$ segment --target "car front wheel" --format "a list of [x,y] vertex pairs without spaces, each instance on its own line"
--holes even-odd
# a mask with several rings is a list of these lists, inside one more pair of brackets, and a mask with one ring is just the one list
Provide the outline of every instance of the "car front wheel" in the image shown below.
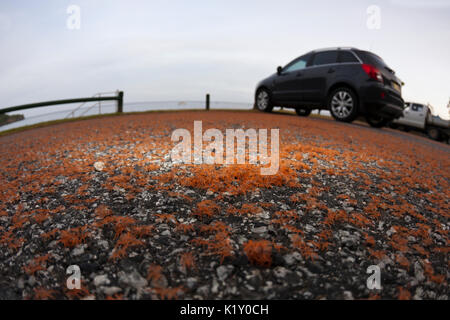
[[348,88],[342,87],[343,88],[338,88],[332,91],[328,98],[328,107],[332,115],[336,120],[346,122],[351,122],[356,119],[358,112],[358,102],[356,96],[353,91]]
[[270,112],[272,111],[273,107],[271,101],[270,94],[267,89],[261,88],[263,89],[259,89],[256,95],[256,106],[259,111]]

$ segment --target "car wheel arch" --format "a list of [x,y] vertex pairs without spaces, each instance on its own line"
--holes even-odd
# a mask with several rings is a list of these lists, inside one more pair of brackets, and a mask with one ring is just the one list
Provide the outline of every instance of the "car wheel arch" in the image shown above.
[[340,81],[334,83],[328,87],[327,93],[325,98],[328,99],[329,95],[336,89],[342,87],[352,90],[352,91],[357,99],[358,106],[361,107],[360,98],[358,92],[353,85],[348,82]]
[[264,89],[265,90],[269,93],[270,96],[272,96],[272,92],[269,87],[265,85],[262,85],[258,87],[255,92],[255,98],[259,92]]

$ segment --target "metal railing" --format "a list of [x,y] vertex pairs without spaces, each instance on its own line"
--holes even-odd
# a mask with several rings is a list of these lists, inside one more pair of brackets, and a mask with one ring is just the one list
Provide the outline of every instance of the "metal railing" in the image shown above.
[[[86,101],[81,104],[77,107],[71,111],[69,113],[65,118],[66,119],[70,117],[75,118],[75,113],[78,111],[83,110],[84,112],[79,115],[78,116],[78,117],[82,117],[95,107],[98,106],[99,108],[99,114],[101,114],[101,104],[103,100],[100,100],[91,106],[86,108],[82,108],[89,102]],[[96,94],[92,96],[92,98],[99,97],[106,94],[115,94],[119,95],[119,91],[114,91],[116,92],[110,92],[96,93]]]
[[88,102],[113,101],[117,101],[117,112],[122,114],[123,110],[123,98],[124,94],[123,91],[117,91],[117,96],[100,96],[96,97],[96,96],[85,98],[81,98],[58,100],[50,101],[28,104],[22,105],[1,109],[0,110],[0,114],[4,114],[10,112],[35,108],[64,104],[80,103],[80,102],[84,104]]
[[[89,98],[71,99],[37,103],[4,109],[0,109],[0,114],[20,110],[29,109],[65,103],[81,102],[82,103],[71,108],[55,108],[50,112],[41,112],[37,113],[30,111],[26,114],[25,119],[0,126],[0,132],[25,126],[46,122],[71,118],[77,118],[85,116],[92,116],[97,114],[94,108],[98,107],[98,115],[99,114],[111,114],[115,112],[124,112],[135,113],[151,111],[200,110],[251,110],[254,104],[250,102],[240,102],[212,100],[209,94],[205,95],[205,100],[195,100],[149,101],[123,102],[123,93],[117,92],[105,92],[98,93]],[[116,96],[103,97],[103,95],[116,93]],[[117,107],[115,103],[104,103],[109,100],[112,101],[117,101]],[[88,102],[94,102],[93,106]]]

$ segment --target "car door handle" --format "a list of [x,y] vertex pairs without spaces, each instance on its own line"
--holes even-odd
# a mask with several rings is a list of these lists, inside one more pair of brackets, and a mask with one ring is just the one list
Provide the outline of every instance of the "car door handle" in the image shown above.
[[334,68],[330,68],[328,71],[328,73],[334,73],[336,70]]
[[300,77],[304,75],[300,72],[299,72],[295,75],[298,77]]

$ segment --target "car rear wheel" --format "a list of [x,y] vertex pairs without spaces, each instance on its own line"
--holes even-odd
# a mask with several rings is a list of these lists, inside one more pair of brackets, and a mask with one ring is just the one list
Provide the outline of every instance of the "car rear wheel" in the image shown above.
[[432,127],[427,129],[427,133],[428,137],[434,140],[439,141],[441,140],[441,135],[439,130],[435,128]]
[[366,118],[367,123],[372,127],[377,128],[381,128],[385,126],[389,121],[389,119],[384,118],[380,116],[372,115],[367,115]]
[[259,111],[270,112],[272,111],[273,107],[271,100],[270,94],[267,89],[261,88],[263,89],[259,89],[256,95],[256,106]]
[[388,124],[389,128],[394,129],[399,129],[401,128],[397,125],[399,124],[393,123],[392,122]]
[[296,110],[297,115],[306,117],[310,115],[311,113],[311,109],[299,108],[294,109]]
[[400,126],[400,130],[405,131],[403,132],[408,132],[411,130],[409,128],[404,126]]
[[358,102],[356,96],[353,91],[348,88],[342,87],[343,88],[338,88],[332,91],[328,98],[328,107],[332,115],[336,120],[346,122],[351,122],[356,119],[358,112]]

